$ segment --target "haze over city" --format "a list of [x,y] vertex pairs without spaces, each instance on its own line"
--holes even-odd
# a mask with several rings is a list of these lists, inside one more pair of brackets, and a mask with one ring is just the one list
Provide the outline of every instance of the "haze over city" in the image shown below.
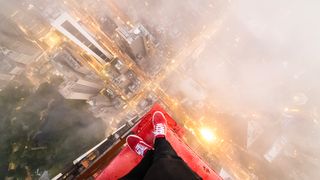
[[320,86],[317,79],[320,70],[319,53],[320,41],[319,2],[296,0],[271,0],[267,1],[233,0],[164,1],[112,0],[0,0],[0,143],[0,179],[59,179],[67,167],[80,174],[97,162],[108,148],[101,149],[101,144],[111,141],[117,133],[121,136],[126,126],[130,127],[155,104],[160,104],[186,131],[183,141],[223,179],[318,179],[320,164],[319,120],[320,112]]

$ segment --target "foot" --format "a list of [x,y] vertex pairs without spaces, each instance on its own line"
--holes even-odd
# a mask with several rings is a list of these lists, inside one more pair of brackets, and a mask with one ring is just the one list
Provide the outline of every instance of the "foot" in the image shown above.
[[164,115],[161,111],[156,111],[153,115],[152,121],[153,123],[154,129],[154,133],[155,139],[158,138],[164,137],[166,136],[167,128],[167,121]]
[[144,156],[147,151],[152,149],[152,147],[145,142],[144,142],[142,138],[136,135],[129,135],[126,140],[128,145],[130,148],[132,150],[138,154],[138,155],[143,156]]

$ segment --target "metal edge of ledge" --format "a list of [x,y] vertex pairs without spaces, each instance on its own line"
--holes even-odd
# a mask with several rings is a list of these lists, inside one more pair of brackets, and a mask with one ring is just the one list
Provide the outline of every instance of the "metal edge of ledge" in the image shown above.
[[[73,172],[77,172],[80,168],[82,166],[81,163],[86,157],[95,151],[99,151],[99,156],[94,160],[92,164],[90,164],[88,168],[97,161],[107,152],[111,149],[122,139],[127,136],[130,132],[145,114],[150,110],[152,106],[151,107],[144,111],[140,113],[139,113],[126,122],[126,123],[116,130],[116,131],[89,150],[77,158],[72,162],[72,165],[66,167],[64,171],[58,174],[54,177],[53,176],[52,180],[64,179],[68,179],[68,178]],[[105,147],[104,147],[108,142],[112,142],[112,144]],[[78,175],[82,173],[83,172],[78,172],[79,174]]]

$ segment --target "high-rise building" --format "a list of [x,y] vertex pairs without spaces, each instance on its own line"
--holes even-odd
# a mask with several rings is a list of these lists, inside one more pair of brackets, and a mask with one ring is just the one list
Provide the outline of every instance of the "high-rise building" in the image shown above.
[[264,129],[263,129],[261,124],[257,121],[251,120],[248,121],[247,134],[247,141],[246,139],[247,148],[250,148],[252,144],[254,144],[255,141],[261,136],[264,131]]
[[101,46],[91,35],[85,28],[81,26],[79,22],[78,22],[68,14],[64,13],[58,17],[52,24],[55,28],[84,50],[91,55],[97,59],[99,63],[103,65],[109,62],[113,59],[113,55]]
[[105,15],[101,17],[97,20],[101,23],[101,28],[103,32],[107,34],[109,36],[113,36],[113,34],[114,34],[117,27],[117,26],[113,19],[112,20],[109,16]]
[[9,17],[9,19],[19,28],[11,29],[10,27],[11,30],[16,31],[20,31],[20,29],[23,33],[23,36],[27,36],[27,37],[32,39],[37,40],[40,38],[49,31],[50,27],[50,26],[46,18],[44,18],[34,5],[33,5],[31,1],[21,0],[11,0],[9,1],[5,1],[7,2],[1,4],[0,10],[4,16]]
[[128,67],[119,59],[117,58],[111,62],[112,66],[114,66],[114,67],[118,72],[122,74],[128,71]]
[[62,49],[61,49],[54,53],[50,59],[52,63],[58,71],[62,74],[63,74],[66,79],[71,79],[84,78],[84,77],[88,79],[98,80],[99,78],[96,74],[87,67],[86,64],[85,60],[80,56],[75,53],[74,52],[69,46],[63,44]]
[[117,28],[117,32],[120,38],[121,47],[128,52],[128,55],[134,60],[140,59],[144,57],[146,53],[146,51],[144,43],[143,38],[141,35],[141,31],[138,29],[133,30],[129,31],[127,29],[123,28]]
[[117,25],[115,21],[118,18],[114,17],[114,16],[111,11],[106,11],[106,6],[105,2],[101,1],[90,1],[82,0],[77,2],[74,6],[78,6],[74,8],[82,9],[82,12],[85,13],[90,14],[90,15],[97,23],[101,29],[107,36],[112,37],[114,34],[117,27]]
[[99,94],[97,95],[92,97],[87,101],[90,106],[90,111],[93,112],[93,115],[98,118],[105,119],[109,119],[110,117],[110,113],[114,112],[115,108],[114,109],[114,104],[111,99],[110,99],[103,95]]
[[26,75],[34,87],[39,87],[42,83],[50,81],[50,80],[52,77],[52,73],[54,72],[54,68],[52,64],[46,55],[43,55],[39,57],[36,62],[35,62],[30,66],[26,68]]
[[32,55],[25,54],[17,51],[15,50],[11,50],[5,47],[0,47],[0,53],[1,53],[5,56],[13,61],[26,65],[28,65],[32,63],[35,60],[38,53],[36,53]]
[[277,138],[275,142],[273,143],[271,148],[264,154],[264,158],[269,162],[271,163],[274,159],[278,157],[278,156],[284,148],[284,147],[288,142],[287,138],[283,136],[279,136],[281,137]]
[[120,27],[116,29],[118,36],[119,37],[118,42],[120,46],[124,51],[128,52],[128,55],[134,60],[138,61],[145,57],[146,55],[152,47],[154,45],[155,41],[152,35],[148,32],[146,28],[140,24],[138,24],[138,25],[129,30],[128,29],[124,27]]
[[80,56],[76,54],[72,47],[64,43],[59,50],[58,50],[50,57],[50,61],[58,72],[63,75],[65,81],[60,85],[59,90],[60,94],[64,96],[67,99],[72,99],[87,100],[92,97],[97,95],[103,87],[103,82],[96,74],[89,70],[85,64],[85,60]]
[[119,88],[123,95],[127,96],[125,97],[127,98],[131,98],[135,95],[136,95],[140,87],[141,83],[141,82],[135,72],[134,72],[127,67],[121,60],[117,58],[112,62],[106,66],[104,70],[105,74],[116,87]]
[[26,38],[26,34],[25,33],[21,31],[20,27],[13,21],[7,17],[5,16],[0,14],[0,20],[2,24],[0,27],[0,53],[9,58],[17,62],[25,64],[29,64],[40,54],[41,50],[35,46],[36,45]]
[[98,94],[101,89],[102,89],[103,85],[92,81],[93,80],[80,79],[78,79],[74,81],[66,81],[62,83],[59,87],[59,91],[61,95],[65,97],[66,99],[70,99],[87,100],[92,97]]
[[24,66],[21,64],[11,60],[12,59],[6,59],[6,57],[2,55],[0,55],[0,73],[12,75],[18,75],[22,73],[24,69]]
[[109,86],[110,87],[107,87],[102,90],[101,89],[101,94],[111,101],[113,105],[116,109],[120,109],[124,107],[126,104],[126,103],[121,96],[117,94],[113,88]]
[[23,64],[16,62],[6,56],[2,53],[0,51],[0,90],[4,88],[15,76],[20,74],[24,71],[25,67]]
[[60,1],[44,0],[38,1],[40,0],[28,0],[29,6],[28,4],[28,8],[29,12],[30,10],[32,11],[39,16],[46,20],[50,19],[51,20],[56,18],[64,12],[66,8]]

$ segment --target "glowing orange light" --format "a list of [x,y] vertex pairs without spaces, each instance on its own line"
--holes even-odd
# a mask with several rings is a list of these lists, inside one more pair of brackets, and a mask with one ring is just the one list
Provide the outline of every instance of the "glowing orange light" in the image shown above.
[[55,47],[61,43],[61,38],[56,32],[52,31],[48,33],[43,39],[43,40],[51,49]]
[[200,133],[203,139],[208,142],[214,142],[217,138],[213,131],[211,129],[207,128],[201,128],[200,131]]

